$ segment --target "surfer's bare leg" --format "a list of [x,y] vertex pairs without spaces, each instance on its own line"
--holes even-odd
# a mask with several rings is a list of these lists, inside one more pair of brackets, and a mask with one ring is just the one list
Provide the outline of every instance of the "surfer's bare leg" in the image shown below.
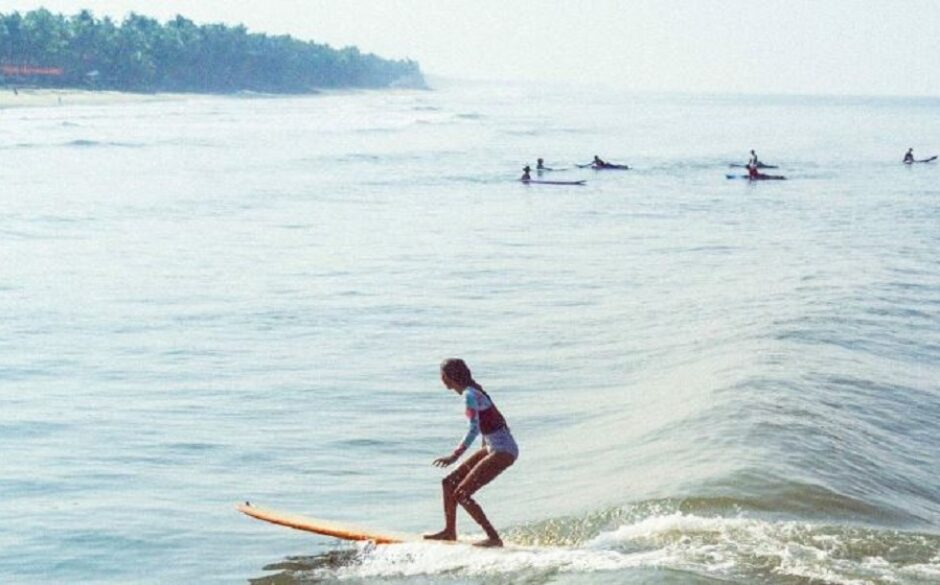
[[502,542],[497,532],[487,518],[483,510],[472,497],[474,493],[494,479],[507,468],[514,463],[515,458],[511,453],[495,452],[484,456],[462,480],[454,493],[455,499],[483,529],[487,535],[487,539],[476,544],[480,546],[502,546]]
[[445,528],[440,532],[424,535],[424,539],[443,540],[456,540],[456,517],[457,501],[455,493],[461,483],[488,453],[485,449],[480,449],[465,460],[457,469],[442,480],[443,502],[445,521]]

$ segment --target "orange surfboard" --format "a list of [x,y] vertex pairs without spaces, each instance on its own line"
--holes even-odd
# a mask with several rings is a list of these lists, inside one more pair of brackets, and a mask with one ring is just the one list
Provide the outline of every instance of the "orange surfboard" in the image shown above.
[[251,517],[270,523],[295,529],[352,541],[369,541],[379,544],[391,544],[418,541],[422,540],[421,536],[376,531],[338,522],[318,519],[284,513],[255,506],[246,502],[237,506],[237,510]]

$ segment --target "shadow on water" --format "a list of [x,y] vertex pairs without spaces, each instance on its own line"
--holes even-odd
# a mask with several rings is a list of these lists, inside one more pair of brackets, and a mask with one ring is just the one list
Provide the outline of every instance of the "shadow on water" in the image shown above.
[[[356,563],[360,552],[355,549],[345,549],[343,550],[334,550],[314,556],[291,556],[281,561],[264,566],[263,571],[276,571],[276,573],[267,576],[249,579],[249,583],[253,585],[291,585],[301,583],[315,583],[328,582],[336,578],[331,576],[340,568]],[[323,572],[322,576],[317,576],[317,572]]]

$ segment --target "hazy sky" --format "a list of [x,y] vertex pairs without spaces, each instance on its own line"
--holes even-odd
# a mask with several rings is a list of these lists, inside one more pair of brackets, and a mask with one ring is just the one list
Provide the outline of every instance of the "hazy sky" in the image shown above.
[[544,1],[528,0],[171,0],[0,0],[0,12],[27,11],[43,5],[54,12],[75,13],[82,8],[121,20],[130,10],[164,20],[180,14],[200,23],[244,23],[252,32],[282,33],[339,47],[353,45],[381,56],[418,60],[426,74],[462,78],[491,79],[519,78],[569,82],[610,84],[640,90],[665,90],[765,93],[940,95],[940,0],[690,0],[683,2],[644,0]]

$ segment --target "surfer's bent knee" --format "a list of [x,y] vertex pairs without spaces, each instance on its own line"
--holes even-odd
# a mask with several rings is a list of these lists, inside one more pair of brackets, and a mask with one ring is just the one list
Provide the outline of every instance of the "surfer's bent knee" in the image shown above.
[[456,501],[463,506],[476,504],[472,497],[472,492],[469,492],[463,489],[458,489],[454,494]]
[[449,474],[442,479],[442,485],[445,491],[452,492],[456,490],[460,483],[458,479],[455,474]]

